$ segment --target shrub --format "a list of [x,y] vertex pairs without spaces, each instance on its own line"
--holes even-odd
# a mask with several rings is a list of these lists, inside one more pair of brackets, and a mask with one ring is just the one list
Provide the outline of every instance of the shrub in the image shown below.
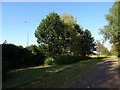
[[28,66],[26,64],[26,60],[27,62],[30,58],[31,54],[28,50],[23,48],[24,47],[19,47],[13,44],[2,44],[2,56],[12,64],[11,67],[13,69],[19,68],[20,67],[24,65]]
[[7,59],[3,57],[2,60],[2,81],[4,82],[8,77],[7,72],[11,70],[11,63],[7,60],[5,60]]
[[57,56],[56,61],[55,59],[55,63],[59,65],[68,64],[74,63],[82,60],[86,60],[90,59],[90,57],[86,57],[76,56],[66,56],[62,55],[64,56]]
[[[2,44],[2,57],[3,57],[12,64],[7,63],[11,66],[11,69],[14,69],[27,67],[32,66],[43,65],[44,61],[43,60],[45,57],[41,50],[38,50],[38,47],[34,45],[24,48],[21,46],[17,46],[13,44]],[[33,52],[35,53],[32,53]],[[3,64],[4,66],[4,63]]]
[[[45,54],[44,56],[44,50],[40,45],[39,47],[35,45],[30,45],[32,46],[27,46],[26,49],[32,53],[32,57],[31,60],[29,58],[28,63],[30,63],[30,67],[31,66],[34,66],[43,65],[44,63]],[[30,60],[30,62],[29,61]]]
[[54,59],[51,57],[49,57],[45,59],[44,64],[45,65],[55,65]]
[[79,58],[74,56],[57,56],[57,59],[55,61],[56,64],[60,65],[65,64],[69,64],[79,61]]

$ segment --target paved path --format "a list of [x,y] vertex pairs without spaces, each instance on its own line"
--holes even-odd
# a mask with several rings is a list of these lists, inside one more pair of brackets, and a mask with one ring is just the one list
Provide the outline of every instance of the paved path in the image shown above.
[[[103,58],[105,59],[101,60],[100,64],[96,65],[95,68],[94,68],[84,76],[79,79],[68,86],[67,88],[116,88],[120,87],[118,85],[118,80],[119,82],[118,77],[118,60],[114,58],[110,57],[106,58]],[[119,70],[120,72],[120,69]]]

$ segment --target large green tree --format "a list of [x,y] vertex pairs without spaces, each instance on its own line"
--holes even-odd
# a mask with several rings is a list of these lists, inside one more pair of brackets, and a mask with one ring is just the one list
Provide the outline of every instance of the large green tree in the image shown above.
[[78,37],[78,49],[79,47],[78,51],[81,56],[84,56],[89,55],[93,53],[94,50],[95,52],[95,47],[94,38],[92,36],[91,32],[87,29],[84,30],[86,31],[82,31]]
[[[85,56],[91,54],[94,50],[94,46],[95,46],[94,42],[94,38],[92,36],[90,31],[86,29],[84,32],[80,25],[77,24],[75,18],[69,14],[65,13],[64,13],[60,16],[61,18],[68,27],[66,27],[68,28],[64,30],[68,33],[68,34],[70,41],[68,44],[69,45],[69,49],[72,55],[78,55]],[[87,48],[84,48],[85,47]]]
[[75,28],[76,22],[75,18],[71,15],[66,13],[64,13],[60,15],[61,20],[65,23],[67,27],[65,28],[65,32],[66,42],[67,48],[66,49],[68,53],[68,50],[70,55],[73,51],[73,49],[72,48],[76,46],[74,46],[76,39],[76,37],[77,33]]
[[51,57],[55,58],[55,56],[59,54],[63,54],[64,52],[65,39],[64,32],[65,34],[64,30],[65,32],[64,28],[65,30],[65,25],[62,20],[61,20],[59,15],[57,13],[53,12],[51,13],[48,15],[47,15],[45,19],[42,19],[42,20],[38,27],[37,28],[36,32],[35,33],[35,37],[37,38],[37,42],[40,44],[43,44],[47,46],[47,55],[49,56],[53,56]]
[[104,29],[100,29],[100,31],[104,36],[106,41],[108,38],[112,44],[115,44],[113,45],[117,47],[118,56],[120,56],[120,17],[119,19],[120,15],[120,0],[119,2],[115,2],[112,7],[112,8],[109,9],[109,14],[105,15],[106,19],[106,20],[110,23],[102,28]]
[[65,13],[60,16],[56,13],[53,12],[46,16],[46,18],[42,20],[37,29],[35,33],[35,37],[37,38],[37,42],[41,45],[45,46],[46,50],[45,51],[47,52],[46,55],[54,58],[58,55],[78,55],[85,56],[91,54],[94,50],[94,39],[91,34],[89,30],[86,29],[85,31],[77,24],[75,19],[70,15]]

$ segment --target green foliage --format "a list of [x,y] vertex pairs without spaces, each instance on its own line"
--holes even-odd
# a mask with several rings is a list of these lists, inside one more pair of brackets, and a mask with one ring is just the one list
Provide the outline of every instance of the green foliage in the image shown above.
[[102,47],[101,53],[102,51],[102,55],[110,55],[110,54],[109,50],[105,47],[103,49]]
[[67,86],[76,79],[79,78],[87,72],[100,61],[95,59],[94,60],[90,60],[82,61],[72,64],[67,65],[63,65],[47,66],[50,68],[45,68],[45,66],[38,66],[34,67],[24,68],[21,70],[22,69],[18,69],[14,71],[10,72],[10,77],[6,82],[2,83],[3,87],[2,85],[3,90],[5,88],[63,88],[63,86]]
[[76,47],[74,45],[76,41],[77,31],[75,27],[76,25],[76,21],[73,16],[69,15],[71,14],[63,13],[64,14],[60,15],[61,20],[65,23],[64,24],[68,25],[67,26],[65,29],[65,33],[64,34],[66,42],[67,43],[65,43],[67,47],[64,49],[68,51],[67,52],[69,51],[69,55],[71,55],[72,54],[74,50],[73,51],[73,47]]
[[120,57],[119,54],[120,56],[120,52],[117,52],[118,47],[114,44],[113,43],[112,48],[110,51],[111,54],[116,56],[119,57]]
[[[67,45],[69,49],[67,50],[70,50],[71,54],[72,55],[76,55],[85,56],[90,54],[94,51],[95,47],[94,49],[95,44],[94,43],[94,39],[91,34],[91,33],[87,28],[84,32],[83,30],[76,22],[76,20],[70,15],[65,13],[60,16],[61,18],[68,27],[66,27],[68,28],[64,30],[67,32],[69,32],[69,36],[68,37],[70,41],[68,45]],[[84,48],[85,47],[87,48]]]
[[102,44],[99,42],[95,43],[97,44],[97,50],[98,54],[105,55],[110,55],[110,51]]
[[79,29],[77,30],[79,30],[78,33],[79,31],[78,35],[77,35],[75,40],[74,41],[73,47],[72,48],[74,52],[75,55],[79,55],[84,57],[93,53],[94,50],[95,52],[95,46],[94,39],[91,34],[89,30],[87,29],[84,31],[83,31]]
[[112,56],[113,55],[118,56],[118,52],[113,51],[115,52],[110,51],[112,52],[110,52]]
[[120,15],[120,9],[119,8],[120,4],[120,0],[119,2],[115,2],[112,7],[112,8],[109,9],[109,14],[105,15],[106,19],[106,20],[110,23],[102,28],[104,29],[100,29],[100,33],[104,35],[105,39],[105,40],[110,39],[110,42],[115,45],[116,49],[118,53],[118,56],[120,56],[120,18],[118,18]]
[[2,61],[2,80],[3,82],[8,79],[8,77],[7,72],[11,70],[12,70],[10,61],[6,60],[3,56]]
[[11,63],[11,67],[12,69],[21,67],[22,66],[27,66],[28,63],[27,63],[31,57],[33,55],[26,49],[25,49],[22,47],[17,46],[13,44],[2,44],[2,57],[4,58]]
[[37,54],[38,51],[39,53],[38,48],[36,45],[30,45],[32,46],[27,46],[26,49],[27,49],[33,53],[34,55]]
[[26,49],[30,51],[32,54],[31,61],[30,59],[31,63],[30,66],[43,65],[44,63],[44,59],[45,57],[43,48],[40,46],[39,47],[35,45],[30,45],[32,46],[27,46]]
[[[81,42],[84,47],[80,48],[83,49],[81,51],[84,51],[80,53],[83,56],[89,55],[92,54],[95,49],[95,42],[94,42],[94,38],[92,37],[91,32],[87,28],[83,34],[82,36],[82,42]],[[85,48],[84,48],[85,47]]]
[[42,52],[41,47],[37,47],[36,45],[32,45],[25,48],[24,48],[21,46],[17,46],[13,44],[4,44],[6,43],[2,44],[2,67],[3,81],[7,80],[5,79],[8,78],[9,75],[6,73],[9,71],[17,68],[21,68],[31,66],[43,65],[44,63],[44,59],[45,57]]
[[51,57],[49,57],[45,59],[44,64],[45,65],[55,65],[55,62],[53,58]]
[[57,56],[56,60],[55,61],[56,64],[58,65],[71,64],[77,62],[81,60],[85,60],[90,59],[90,57],[86,57],[76,56],[68,56],[62,55],[64,56]]
[[[91,34],[91,33],[87,28],[84,32],[83,30],[76,22],[76,20],[70,15],[65,13],[60,16],[56,13],[54,12],[47,15],[45,19],[42,19],[41,23],[40,23],[35,32],[35,37],[37,38],[37,42],[41,45],[42,45],[45,51],[45,55],[48,57],[53,57],[54,59],[59,55],[71,55],[86,56],[92,53],[93,53],[95,44],[94,43],[94,39]],[[87,48],[84,48],[85,47]]]
[[40,44],[43,44],[47,46],[46,50],[47,54],[47,56],[50,56],[55,57],[57,53],[58,54],[62,54],[64,49],[64,42],[65,44],[64,39],[64,29],[65,25],[64,24],[61,20],[58,14],[53,12],[54,13],[50,13],[49,16],[48,14],[44,20],[43,18],[40,24],[37,28],[36,32],[35,33],[35,37],[37,38],[37,42]]
[[112,8],[109,9],[109,14],[105,15],[106,19],[109,23],[109,24],[105,26],[103,27],[105,28],[101,29],[101,33],[105,35],[103,36],[107,39],[112,39],[110,40],[114,39],[114,38],[119,36],[120,30],[119,31],[120,27],[120,22],[118,17],[120,16],[119,8],[120,2],[119,0],[119,2],[115,2],[112,7]]
[[65,24],[70,25],[68,26],[73,27],[76,22],[76,21],[73,16],[69,15],[71,14],[63,13],[64,14],[60,15],[61,20],[63,20]]
[[39,65],[43,64],[44,61],[43,60],[45,57],[41,51],[39,50],[40,48],[38,50],[38,47],[34,45],[32,45],[28,47],[24,48],[21,46],[17,46],[13,44],[2,44],[2,56],[5,60],[6,61],[11,62],[8,64],[12,67],[10,68],[13,69],[24,67]]
[[[20,67],[20,65],[23,65],[24,61],[25,60],[27,59],[23,58],[27,56],[23,50],[23,52],[22,53],[23,47],[19,47],[12,44],[4,44],[6,43],[2,44],[2,75],[3,77],[2,78],[4,83],[5,79],[6,81],[8,77],[8,73],[7,75],[8,71],[9,71],[16,68]],[[25,54],[26,56],[24,56]]]

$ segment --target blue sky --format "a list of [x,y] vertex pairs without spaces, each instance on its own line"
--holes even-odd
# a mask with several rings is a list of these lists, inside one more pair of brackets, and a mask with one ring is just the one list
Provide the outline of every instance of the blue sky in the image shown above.
[[[41,19],[45,18],[49,13],[54,12],[58,13],[59,15],[63,13],[67,13],[72,15],[77,21],[78,24],[83,25],[81,26],[85,29],[89,29],[91,31],[92,35],[95,39],[95,40],[99,40],[103,39],[103,36],[98,34],[99,32],[99,28],[102,28],[103,26],[108,24],[108,23],[105,18],[105,14],[107,14],[110,7],[111,8],[113,4],[113,2],[74,2],[33,2],[2,2],[2,40],[0,43],[3,43],[6,39],[8,43],[12,43],[17,45],[21,45],[25,47],[27,44],[27,33],[29,30],[29,45],[33,44],[37,44],[36,39],[34,35],[34,33],[37,27],[41,21]],[[109,47],[109,45],[110,44],[106,43],[105,46]],[[24,22],[27,21],[27,23]]]

